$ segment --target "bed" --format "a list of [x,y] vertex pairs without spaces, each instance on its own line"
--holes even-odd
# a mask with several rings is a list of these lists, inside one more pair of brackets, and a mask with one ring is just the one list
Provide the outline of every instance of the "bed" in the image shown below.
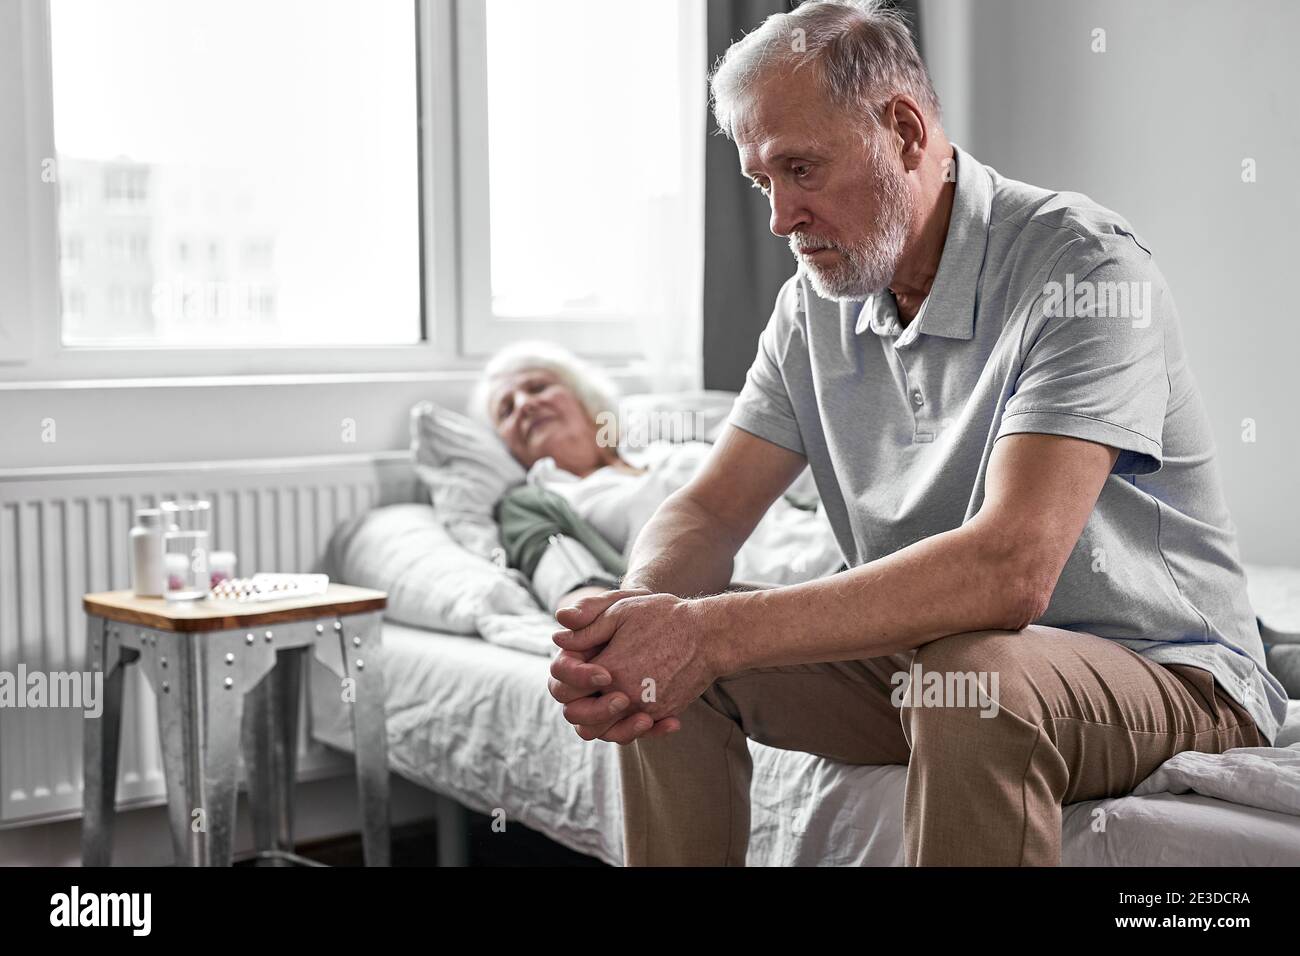
[[[523,824],[570,848],[617,866],[622,860],[622,836],[617,745],[578,739],[546,691],[548,659],[469,636],[388,623],[383,632],[390,767],[394,773],[485,815],[504,809],[506,822]],[[1091,866],[1239,866],[1300,865],[1300,701],[1292,701],[1287,722],[1271,754],[1234,752],[1251,759],[1225,769],[1223,757],[1206,768],[1191,767],[1154,786],[1179,789],[1190,784],[1224,796],[1167,790],[1069,805],[1063,815],[1063,864]],[[816,756],[778,750],[750,742],[754,765],[749,865],[903,865],[902,811],[906,768],[901,766],[847,766]],[[317,740],[346,751],[352,746],[346,705],[338,703],[337,680],[319,664],[312,672],[312,732]]]
[[[526,583],[500,564],[492,505],[521,473],[497,439],[461,416],[426,402],[411,409],[412,465],[431,498],[372,510],[335,531],[323,569],[338,581],[385,590],[390,596],[382,642],[391,771],[439,795],[440,836],[452,835],[463,807],[528,826],[567,847],[617,866],[623,858],[617,745],[580,740],[546,690],[553,619],[541,612]],[[1064,865],[1300,865],[1300,701],[1292,701],[1284,728],[1271,748],[1242,748],[1223,755],[1180,754],[1168,761],[1127,797],[1068,805],[1062,814]],[[750,865],[902,865],[903,857],[904,766],[849,766],[809,754],[781,751],[750,741],[754,762]],[[1251,603],[1258,615],[1271,669],[1294,697],[1300,697],[1300,569],[1247,567]],[[314,661],[311,682],[312,736],[333,748],[350,749],[350,722],[332,673]],[[697,411],[707,441],[722,426],[734,393],[647,396],[647,408]],[[440,838],[441,862],[463,862],[463,855],[444,851]]]

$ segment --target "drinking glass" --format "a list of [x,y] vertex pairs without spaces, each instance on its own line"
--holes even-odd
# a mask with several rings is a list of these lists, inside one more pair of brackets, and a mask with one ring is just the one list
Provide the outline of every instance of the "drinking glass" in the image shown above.
[[167,579],[163,597],[175,601],[196,600],[206,598],[211,588],[208,558],[211,532],[211,503],[205,500],[163,501],[160,506],[163,517],[164,563]]

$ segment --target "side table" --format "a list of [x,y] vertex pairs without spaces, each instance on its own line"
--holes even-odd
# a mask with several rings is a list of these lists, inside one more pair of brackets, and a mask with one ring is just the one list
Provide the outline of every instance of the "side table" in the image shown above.
[[117,777],[124,668],[136,663],[155,692],[171,834],[177,865],[230,866],[235,821],[241,730],[255,843],[261,857],[292,860],[293,801],[302,659],[309,650],[340,678],[340,691],[351,703],[365,864],[385,867],[390,861],[388,782],[383,678],[380,663],[383,592],[331,583],[324,595],[260,602],[209,599],[193,602],[170,602],[119,591],[86,595],[82,600],[88,623],[87,656],[91,668],[104,673],[102,714],[84,723],[83,866],[109,866]]

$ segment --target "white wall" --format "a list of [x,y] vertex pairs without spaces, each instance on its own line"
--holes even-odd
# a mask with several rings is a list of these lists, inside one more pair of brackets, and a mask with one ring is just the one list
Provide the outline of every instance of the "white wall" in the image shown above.
[[[367,453],[408,448],[408,409],[419,400],[430,399],[458,411],[463,410],[476,373],[467,371],[341,375],[264,376],[154,380],[133,379],[29,383],[3,381],[4,373],[0,368],[0,470],[120,464],[144,464]],[[611,377],[628,394],[650,387],[644,373],[611,368]]]
[[[187,383],[160,384],[140,382],[52,383],[0,383],[0,469],[264,458],[328,454],[364,453],[404,448],[408,445],[407,414],[411,405],[425,397],[462,409],[469,377],[409,375],[287,379],[270,377],[259,382],[208,379]],[[53,441],[44,423],[54,422]],[[355,424],[349,431],[345,418]]]
[[[921,0],[926,53],[954,140],[1004,175],[1046,187],[1080,191],[1125,216],[1150,243],[1177,300],[1189,359],[1214,429],[1221,471],[1245,561],[1300,565],[1300,503],[1295,494],[1300,466],[1300,315],[1290,286],[1298,272],[1300,214],[1300,62],[1293,47],[1300,30],[1300,4],[1290,0],[1255,0],[1231,4],[1201,0],[977,0]],[[1257,183],[1242,183],[1242,161],[1249,156],[1257,162]],[[1257,442],[1242,442],[1242,421],[1257,421]],[[1105,29],[1106,53],[1092,52],[1095,28]]]

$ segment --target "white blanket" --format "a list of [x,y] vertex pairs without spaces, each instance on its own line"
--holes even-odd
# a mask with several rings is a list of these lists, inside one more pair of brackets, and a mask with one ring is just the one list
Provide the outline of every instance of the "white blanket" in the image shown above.
[[1164,792],[1179,794],[1193,792],[1222,800],[1300,817],[1300,743],[1285,747],[1236,748],[1217,755],[1186,751],[1168,760],[1133,791],[1133,795],[1140,796]]
[[552,634],[561,627],[552,615],[541,611],[524,614],[489,614],[477,618],[477,627],[480,634],[488,642],[527,653],[549,657],[553,656],[559,649],[552,639]]

